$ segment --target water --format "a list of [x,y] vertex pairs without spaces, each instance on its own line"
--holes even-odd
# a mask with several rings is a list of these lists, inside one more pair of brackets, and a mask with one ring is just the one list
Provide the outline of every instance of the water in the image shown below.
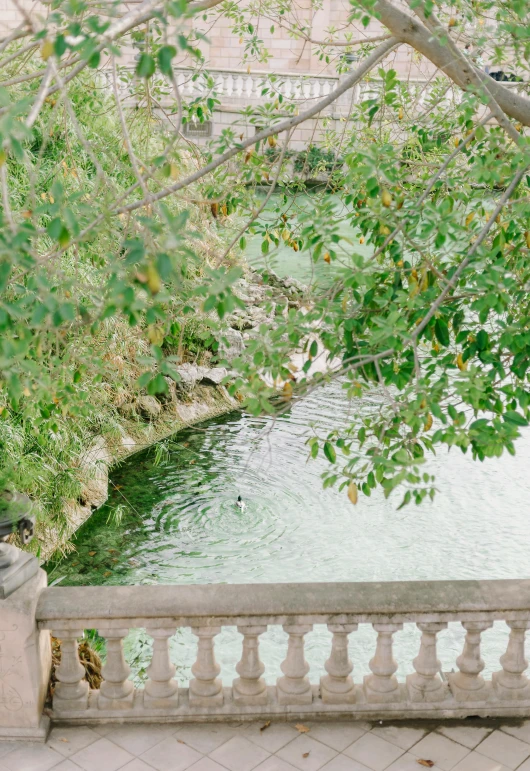
[[[77,551],[51,569],[51,581],[61,579],[62,585],[228,583],[516,578],[529,576],[530,532],[528,521],[530,442],[527,435],[518,443],[518,455],[478,464],[458,451],[443,454],[426,464],[437,476],[438,493],[434,501],[396,511],[402,495],[397,494],[385,500],[379,491],[352,507],[344,492],[322,488],[319,476],[326,467],[325,460],[308,460],[304,441],[310,420],[329,427],[346,420],[349,407],[337,383],[308,398],[276,421],[234,413],[177,434],[167,459],[157,466],[152,451],[132,457],[113,473],[109,502],[86,523],[76,538]],[[269,680],[277,676],[285,648],[283,631],[274,628],[263,635],[262,650]],[[240,637],[235,630],[224,630],[216,645],[225,680],[230,681],[240,652]],[[321,670],[329,645],[328,631],[319,627],[307,637],[307,656],[315,678]],[[375,636],[367,626],[351,636],[357,675],[366,672]],[[401,675],[409,672],[419,642],[413,627],[395,635]],[[494,670],[507,639],[503,625],[483,635],[488,668]],[[442,634],[440,648],[444,666],[451,668],[463,642],[459,624]],[[190,631],[183,631],[173,643],[183,677],[188,676],[194,653]],[[130,508],[119,525],[108,523],[109,515],[124,502]],[[248,504],[243,513],[233,504],[240,493]],[[130,645],[136,650],[143,645],[145,637],[136,635]]]
[[[517,442],[517,454],[479,464],[455,449],[430,459],[424,468],[436,474],[438,491],[435,500],[397,510],[402,492],[385,499],[379,490],[353,507],[343,491],[322,488],[320,477],[327,464],[323,459],[309,460],[305,442],[313,422],[328,430],[347,421],[350,410],[363,410],[363,403],[348,403],[339,383],[333,383],[316,392],[276,420],[234,413],[179,433],[171,445],[168,457],[158,466],[152,450],[133,456],[112,474],[109,502],[80,529],[75,540],[76,552],[54,565],[49,565],[50,580],[66,585],[226,583],[524,578],[529,576],[530,530],[528,524],[530,433]],[[231,681],[241,648],[241,638],[235,629],[227,629],[217,638],[216,649],[226,683]],[[271,628],[261,639],[268,682],[274,682],[285,651],[285,635],[280,628]],[[350,637],[356,678],[369,671],[368,662],[374,650],[375,633],[365,625]],[[316,681],[329,650],[328,630],[318,627],[305,638],[312,679]],[[418,632],[410,625],[394,637],[401,676],[410,672],[418,647]],[[188,678],[196,649],[189,630],[180,630],[171,643],[181,678]],[[487,672],[496,670],[508,637],[504,623],[483,634]],[[457,623],[440,635],[440,656],[445,670],[452,668],[462,647],[463,631]],[[127,640],[134,671],[142,673],[149,658],[149,637],[138,631]],[[287,271],[305,280],[311,270],[300,252],[290,262]],[[233,504],[240,493],[248,504],[243,513]],[[127,508],[120,522],[114,517],[121,507]]]

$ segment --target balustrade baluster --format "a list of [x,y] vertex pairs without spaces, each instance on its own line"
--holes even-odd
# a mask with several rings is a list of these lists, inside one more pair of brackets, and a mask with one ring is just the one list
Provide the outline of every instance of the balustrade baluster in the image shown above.
[[292,704],[312,704],[312,691],[310,683],[306,676],[309,671],[309,667],[304,656],[304,635],[312,630],[312,625],[287,625],[283,626],[284,631],[289,635],[287,655],[281,666],[284,676],[277,680],[277,687],[278,701],[281,705]]
[[290,78],[287,78],[282,85],[282,92],[286,99],[290,100],[292,93],[292,82]]
[[224,93],[224,78],[222,73],[220,73],[217,78],[215,84],[215,88],[216,94],[221,97]]
[[106,638],[107,650],[107,657],[106,662],[102,669],[103,681],[101,685],[98,703],[99,709],[127,709],[132,708],[134,697],[134,685],[128,678],[130,674],[130,669],[125,660],[123,650],[123,640],[128,634],[128,629],[113,629],[109,630],[99,629],[100,633]]
[[151,662],[147,670],[148,679],[145,685],[144,698],[144,705],[147,707],[168,709],[176,707],[178,703],[178,684],[174,677],[176,670],[170,659],[169,646],[169,640],[175,633],[175,629],[157,628],[146,629],[153,639],[153,652]]
[[304,99],[309,99],[311,95],[311,83],[308,81],[304,81],[302,85],[302,91]]
[[227,96],[232,96],[234,92],[234,79],[232,74],[228,73],[226,77],[226,92]]
[[364,677],[364,689],[367,700],[371,702],[394,702],[399,700],[399,684],[394,674],[397,670],[397,664],[393,656],[393,634],[403,628],[403,624],[384,624],[376,623],[372,626],[378,634],[375,654],[369,663],[372,674]]
[[331,655],[324,665],[328,674],[322,677],[320,681],[322,702],[332,704],[347,704],[355,702],[355,689],[351,675],[353,665],[348,655],[348,635],[359,628],[357,624],[328,624],[328,630],[333,633]]
[[238,97],[242,96],[243,94],[243,79],[241,75],[239,75],[235,80],[235,92]]
[[259,657],[259,636],[267,630],[267,625],[254,626],[250,625],[237,625],[238,632],[243,635],[242,658],[236,666],[236,671],[241,676],[233,681],[233,698],[235,702],[247,705],[255,705],[266,704],[268,700],[266,684],[262,677],[265,668]]
[[450,674],[449,679],[451,690],[456,700],[461,701],[482,701],[487,699],[489,688],[480,674],[485,665],[480,655],[481,633],[492,626],[492,622],[461,622],[466,632],[464,647],[462,654],[458,657],[456,662],[459,668],[459,672]]
[[526,632],[530,625],[529,621],[516,621],[505,621],[510,629],[509,639],[506,652],[500,658],[502,670],[494,673],[492,677],[494,688],[499,698],[509,700],[530,699],[530,680],[523,674],[529,665],[525,655],[525,640]]
[[244,87],[245,85],[245,94],[247,98],[251,98],[252,94],[253,86],[253,78],[249,75],[245,80]]
[[439,674],[441,667],[440,661],[437,659],[436,644],[437,633],[447,628],[447,623],[437,622],[416,624],[422,633],[419,655],[413,661],[415,674],[408,675],[406,679],[410,701],[441,701],[446,695],[447,690]]
[[302,88],[301,84],[299,80],[295,80],[293,84],[293,98],[296,99],[300,99],[302,94]]
[[190,705],[207,707],[213,705],[221,705],[223,701],[222,683],[218,676],[220,672],[220,668],[215,658],[213,638],[222,631],[220,627],[195,627],[191,630],[198,638],[198,645],[197,658],[191,669],[194,676],[189,685],[189,697]]
[[318,98],[320,95],[321,84],[319,80],[315,79],[312,84],[312,92],[311,94],[313,98]]
[[72,710],[77,711],[87,709],[89,686],[85,679],[85,670],[79,660],[78,647],[78,638],[83,637],[84,632],[80,629],[71,629],[66,631],[52,632],[53,637],[59,637],[61,641],[61,660],[56,673],[57,681],[53,697],[53,706],[55,710],[62,711]]
[[325,80],[323,84],[322,91],[322,96],[326,96],[331,92],[332,88],[330,81],[326,80]]

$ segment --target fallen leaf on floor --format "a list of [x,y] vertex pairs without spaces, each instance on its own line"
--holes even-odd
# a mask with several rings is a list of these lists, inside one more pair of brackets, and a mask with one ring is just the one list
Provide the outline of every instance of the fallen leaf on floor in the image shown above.
[[434,761],[425,759],[418,759],[417,762],[419,765],[430,768],[434,766]]
[[305,758],[309,757],[310,753],[311,752],[305,752],[307,753],[303,753],[302,757]]
[[60,741],[65,743],[69,743],[69,740],[65,738],[60,738]]
[[271,725],[271,721],[267,721],[264,725],[260,727],[260,731],[263,731],[267,729]]
[[87,554],[92,557],[93,556],[95,556],[96,552],[97,551],[91,551]]
[[306,726],[303,724],[296,724],[295,728],[301,733],[305,733],[310,731],[310,728]]
[[183,740],[177,739],[177,742],[182,744],[186,744],[185,743]]

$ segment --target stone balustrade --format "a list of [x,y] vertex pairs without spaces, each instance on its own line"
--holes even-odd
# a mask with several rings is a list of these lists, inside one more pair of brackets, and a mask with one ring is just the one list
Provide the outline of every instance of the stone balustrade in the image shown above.
[[[240,69],[197,71],[181,68],[174,71],[181,98],[188,100],[210,96],[217,98],[224,107],[235,107],[256,106],[274,101],[280,96],[287,102],[308,102],[323,98],[336,88],[340,81],[340,76],[283,72],[249,71]],[[405,91],[408,98],[421,107],[431,95],[444,104],[462,99],[462,91],[454,87],[447,80],[447,89],[440,85],[441,80],[411,78],[399,81],[399,87]],[[352,89],[351,95],[342,96],[335,108],[349,110],[353,99],[353,105],[378,97],[383,89],[383,82],[380,77],[374,76],[363,81]],[[130,96],[135,100],[135,82],[134,67],[121,67],[118,82],[119,91],[126,102]],[[174,101],[174,92],[167,80],[156,75],[152,81],[161,91],[161,104],[167,100]],[[526,93],[529,84],[506,82],[502,84],[518,93]],[[108,86],[112,87],[112,72],[102,69],[101,73]]]
[[[528,716],[530,709],[530,685],[526,675],[525,636],[530,624],[530,580],[415,582],[97,587],[49,587],[41,592],[35,612],[39,633],[48,630],[62,641],[62,655],[53,702],[52,719],[88,723],[112,719],[120,721],[242,719],[296,716],[300,718],[328,715],[369,719],[486,716]],[[100,691],[89,691],[78,656],[77,641],[86,629],[96,629],[106,640],[107,652]],[[134,688],[122,643],[129,629],[145,629],[154,642],[144,687]],[[231,687],[223,687],[215,654],[215,639],[223,627],[236,627],[241,637],[241,654]],[[176,662],[171,660],[169,641],[178,629],[190,628],[198,643],[192,678],[187,685],[175,680]],[[260,636],[277,624],[288,634],[280,676],[275,685],[266,685],[266,663],[260,659]],[[310,682],[304,652],[305,638],[316,625],[326,625],[332,636],[321,682]],[[507,624],[506,648],[491,679],[482,676],[481,635],[499,620]],[[421,634],[412,674],[398,680],[393,641],[406,625],[415,625]],[[450,624],[459,623],[465,631],[463,647],[450,674],[443,673],[437,655],[437,642]],[[376,633],[375,649],[362,651],[364,661],[351,662],[347,643],[363,625],[370,625]],[[362,679],[356,676],[356,666],[368,664],[370,673]]]

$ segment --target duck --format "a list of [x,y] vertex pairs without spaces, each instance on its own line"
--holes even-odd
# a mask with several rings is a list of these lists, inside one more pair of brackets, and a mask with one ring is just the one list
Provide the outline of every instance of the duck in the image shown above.
[[242,499],[241,495],[239,495],[236,502],[236,506],[241,510],[243,510],[246,508],[246,504],[245,503]]

